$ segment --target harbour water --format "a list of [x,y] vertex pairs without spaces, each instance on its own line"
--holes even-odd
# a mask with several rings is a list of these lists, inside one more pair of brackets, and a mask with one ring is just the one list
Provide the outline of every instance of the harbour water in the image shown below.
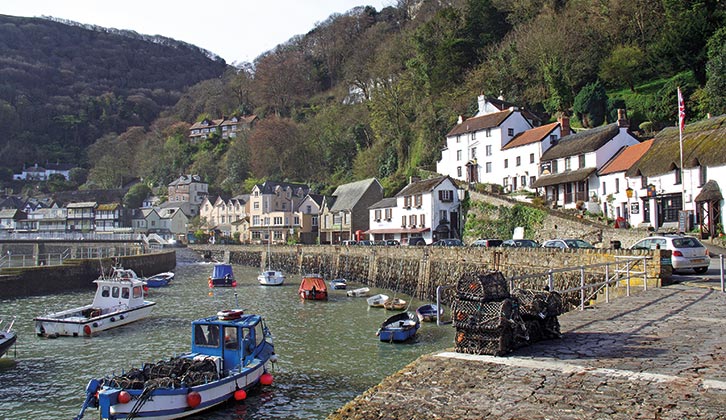
[[[236,306],[265,317],[272,333],[279,360],[273,368],[274,384],[252,392],[244,402],[229,402],[196,418],[213,419],[321,419],[421,355],[453,346],[454,332],[452,327],[425,323],[412,343],[400,344],[381,343],[374,334],[382,321],[393,313],[367,307],[365,298],[348,298],[343,290],[331,290],[329,301],[302,302],[297,295],[300,275],[289,275],[283,286],[265,287],[258,285],[254,268],[234,265],[238,287],[209,289],[206,281],[213,266],[199,260],[191,250],[181,249],[177,252],[176,276],[171,287],[150,289],[148,299],[158,302],[150,318],[91,337],[46,339],[35,336],[32,318],[45,313],[90,303],[93,291],[77,291],[52,296],[32,297],[0,301],[0,318],[17,317],[14,329],[19,333],[16,347],[0,360],[0,419],[69,419],[76,415],[83,401],[85,387],[89,379],[167,358],[175,353],[188,351],[190,344],[190,321]],[[89,409],[84,418],[98,418],[97,410]],[[394,294],[389,291],[372,288],[371,293]],[[412,300],[411,311],[424,302]],[[360,285],[348,284],[348,290]],[[396,295],[410,301],[409,296]]]

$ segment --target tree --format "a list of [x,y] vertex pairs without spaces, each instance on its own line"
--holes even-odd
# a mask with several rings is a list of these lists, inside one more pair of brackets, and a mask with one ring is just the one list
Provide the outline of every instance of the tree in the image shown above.
[[143,183],[138,183],[133,185],[126,194],[123,199],[124,206],[129,209],[142,207],[143,200],[151,194],[151,190],[147,184]]
[[250,166],[252,174],[258,178],[289,179],[299,179],[303,178],[310,161],[303,147],[303,141],[297,124],[289,119],[273,117],[268,117],[260,122],[249,137],[249,147],[251,159]]
[[600,78],[614,86],[626,85],[630,88],[631,92],[635,92],[635,83],[639,80],[644,64],[644,56],[641,50],[636,46],[631,46],[626,45],[616,47],[604,61],[600,64]]
[[589,84],[582,88],[574,99],[573,110],[584,127],[589,128],[600,126],[605,121],[608,101],[607,95],[605,89],[599,81]]
[[707,111],[717,115],[726,113],[726,27],[722,27],[708,40],[708,61],[706,67],[707,80],[705,88]]

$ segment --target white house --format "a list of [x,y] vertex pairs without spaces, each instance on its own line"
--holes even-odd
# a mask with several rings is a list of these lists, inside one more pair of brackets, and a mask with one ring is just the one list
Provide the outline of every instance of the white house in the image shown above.
[[233,197],[229,200],[225,200],[221,197],[212,200],[205,198],[200,207],[200,218],[204,223],[204,227],[210,230],[216,230],[223,236],[231,236],[234,230],[233,224],[248,217],[248,210],[249,194],[244,194]]
[[600,184],[596,172],[609,161],[623,147],[640,143],[628,130],[629,125],[625,117],[624,111],[619,110],[619,118],[618,122],[583,131],[564,137],[542,154],[539,172],[539,178],[531,185],[545,190],[547,202],[557,207],[574,208],[579,201],[584,204],[589,201],[594,203],[600,201],[601,207],[605,210],[608,204],[597,197],[608,195],[600,191]]
[[640,193],[642,182],[640,177],[632,179],[625,176],[627,170],[631,168],[652,146],[653,139],[630,146],[624,147],[607,163],[597,172],[602,192],[604,192],[605,200],[608,204],[607,216],[611,218],[623,217],[632,225],[642,222],[642,209]]
[[187,233],[189,220],[185,213],[179,208],[165,208],[163,209],[159,209],[158,213],[159,217],[159,229],[155,232],[163,238],[167,240],[185,236]]
[[484,95],[479,95],[478,100],[478,113],[473,117],[465,120],[460,116],[458,123],[446,136],[446,146],[442,151],[441,159],[437,164],[437,172],[465,182],[501,183],[502,179],[500,175],[503,168],[503,158],[500,150],[518,134],[532,128],[531,123],[520,110],[515,107],[499,111]]
[[[539,174],[540,160],[543,153],[559,140],[562,135],[561,122],[556,122],[533,128],[518,134],[502,148],[501,155],[503,168],[498,174],[501,178],[501,185],[508,191],[515,191],[521,189],[534,190],[533,185]],[[567,129],[569,132],[569,126],[567,122]]]
[[390,239],[397,239],[403,244],[407,244],[409,237],[423,237],[428,243],[445,238],[461,238],[461,213],[460,190],[454,181],[449,176],[444,176],[425,180],[412,179],[410,183],[395,195],[395,204],[392,198],[383,199],[369,207],[370,228],[366,232],[373,240]]
[[[677,127],[664,129],[656,135],[648,152],[625,173],[632,180],[641,179],[639,185],[631,180],[631,186],[636,191],[643,210],[640,216],[633,215],[633,220],[657,229],[689,230],[691,222],[695,222],[694,227],[698,227],[703,237],[712,237],[722,232],[726,223],[726,218],[722,210],[724,202],[719,183],[726,179],[726,122],[726,115],[704,120],[685,126],[683,136],[683,154],[681,167],[679,131]],[[685,218],[680,217],[682,210],[691,213]]]
[[21,173],[12,175],[14,180],[45,181],[49,179],[52,174],[60,174],[67,181],[70,177],[70,170],[74,167],[71,164],[49,163],[42,167],[35,163],[34,166],[28,167],[24,167]]

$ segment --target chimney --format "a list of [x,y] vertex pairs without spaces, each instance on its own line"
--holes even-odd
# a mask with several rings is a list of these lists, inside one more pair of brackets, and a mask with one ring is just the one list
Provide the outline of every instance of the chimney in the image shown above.
[[571,134],[571,131],[569,117],[563,113],[561,113],[558,117],[558,122],[560,125],[560,136],[561,138],[567,136]]
[[626,115],[626,110],[624,109],[618,109],[617,114],[618,112],[618,118],[617,123],[619,128],[628,128],[629,126],[629,122]]
[[410,176],[409,183],[410,184],[417,182],[418,182],[422,179],[418,176]]
[[462,124],[464,120],[462,115],[459,115],[457,122],[457,124]]
[[481,94],[478,97],[478,114],[476,115],[483,115],[486,111],[486,99],[485,95]]

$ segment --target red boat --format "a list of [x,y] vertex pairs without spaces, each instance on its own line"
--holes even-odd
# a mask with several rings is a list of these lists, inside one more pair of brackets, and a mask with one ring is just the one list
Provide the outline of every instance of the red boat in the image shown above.
[[328,295],[327,288],[324,280],[322,276],[318,274],[310,274],[303,277],[298,292],[302,299],[313,300],[328,300]]

